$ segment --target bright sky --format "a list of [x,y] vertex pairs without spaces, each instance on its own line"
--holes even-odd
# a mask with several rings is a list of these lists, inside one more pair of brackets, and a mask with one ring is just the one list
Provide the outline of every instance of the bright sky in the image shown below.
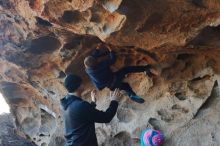
[[6,113],[10,113],[10,109],[8,105],[3,97],[1,93],[0,94],[0,114]]

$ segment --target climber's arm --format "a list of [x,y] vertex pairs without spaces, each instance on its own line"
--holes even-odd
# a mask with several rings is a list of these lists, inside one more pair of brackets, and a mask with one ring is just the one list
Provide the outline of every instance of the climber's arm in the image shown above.
[[109,62],[108,60],[109,65],[111,65],[115,63],[116,61],[116,56],[114,51],[111,51],[109,54]]
[[99,44],[94,50],[91,55],[92,57],[97,58],[107,55],[108,55],[108,52],[104,51],[102,51],[100,50],[101,44]]

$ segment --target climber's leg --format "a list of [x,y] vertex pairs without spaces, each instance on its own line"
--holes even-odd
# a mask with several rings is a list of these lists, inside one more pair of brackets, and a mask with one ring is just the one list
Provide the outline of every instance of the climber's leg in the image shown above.
[[124,67],[118,71],[114,73],[116,74],[114,75],[118,76],[116,77],[122,80],[125,76],[125,75],[129,73],[133,73],[146,72],[147,73],[151,71],[149,70],[153,67],[151,65],[148,65],[144,66],[132,66]]
[[124,90],[130,99],[136,102],[140,103],[144,103],[144,99],[136,95],[136,94],[132,89],[128,83],[124,82],[122,82],[117,88],[121,89],[119,90]]
[[119,76],[124,76],[129,73],[134,73],[143,72],[147,70],[147,66],[128,66],[126,67],[121,68],[118,72],[117,70],[116,74]]

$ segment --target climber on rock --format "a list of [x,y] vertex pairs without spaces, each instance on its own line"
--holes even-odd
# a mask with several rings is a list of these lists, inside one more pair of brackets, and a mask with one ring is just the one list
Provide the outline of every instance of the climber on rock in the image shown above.
[[[110,66],[115,63],[116,59],[115,53],[108,47],[107,46],[108,50],[107,52],[101,52],[99,44],[96,49],[93,51],[91,55],[86,57],[84,60],[85,70],[86,72],[89,76],[92,82],[98,90],[102,90],[106,87],[110,89],[111,90],[115,90],[113,89],[118,88],[125,91],[127,96],[132,100],[139,103],[144,103],[144,99],[136,95],[136,94],[132,89],[129,84],[123,81],[124,77],[125,79],[126,74],[133,73],[144,72],[148,75],[151,76],[155,74],[156,73],[152,73],[155,72],[152,66],[151,65],[141,66],[130,66],[124,67],[114,73],[111,69]],[[102,58],[103,56],[107,56],[108,58],[103,60]]]
[[70,74],[65,78],[64,85],[69,93],[62,99],[61,100],[61,104],[63,113],[64,121],[64,130],[65,134],[66,142],[65,146],[98,146],[97,140],[95,132],[95,123],[109,123],[115,115],[118,107],[118,103],[121,96],[119,89],[115,89],[114,92],[110,92],[110,97],[111,101],[110,105],[106,111],[105,112],[97,110],[95,107],[96,107],[96,92],[94,91],[91,92],[92,102],[91,104],[85,101],[81,98],[81,94],[83,90],[83,85],[81,85],[82,79],[78,76]]

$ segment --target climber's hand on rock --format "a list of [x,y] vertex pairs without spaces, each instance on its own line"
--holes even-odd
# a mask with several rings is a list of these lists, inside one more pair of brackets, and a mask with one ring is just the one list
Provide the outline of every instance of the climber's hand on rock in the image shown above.
[[102,45],[103,44],[99,43],[96,48],[98,51],[101,47]]
[[118,101],[119,102],[122,95],[119,89],[117,88],[112,92],[111,90],[110,95],[110,99],[113,100]]
[[95,89],[91,91],[91,98],[92,102],[95,102],[96,103],[97,89],[96,91]]

